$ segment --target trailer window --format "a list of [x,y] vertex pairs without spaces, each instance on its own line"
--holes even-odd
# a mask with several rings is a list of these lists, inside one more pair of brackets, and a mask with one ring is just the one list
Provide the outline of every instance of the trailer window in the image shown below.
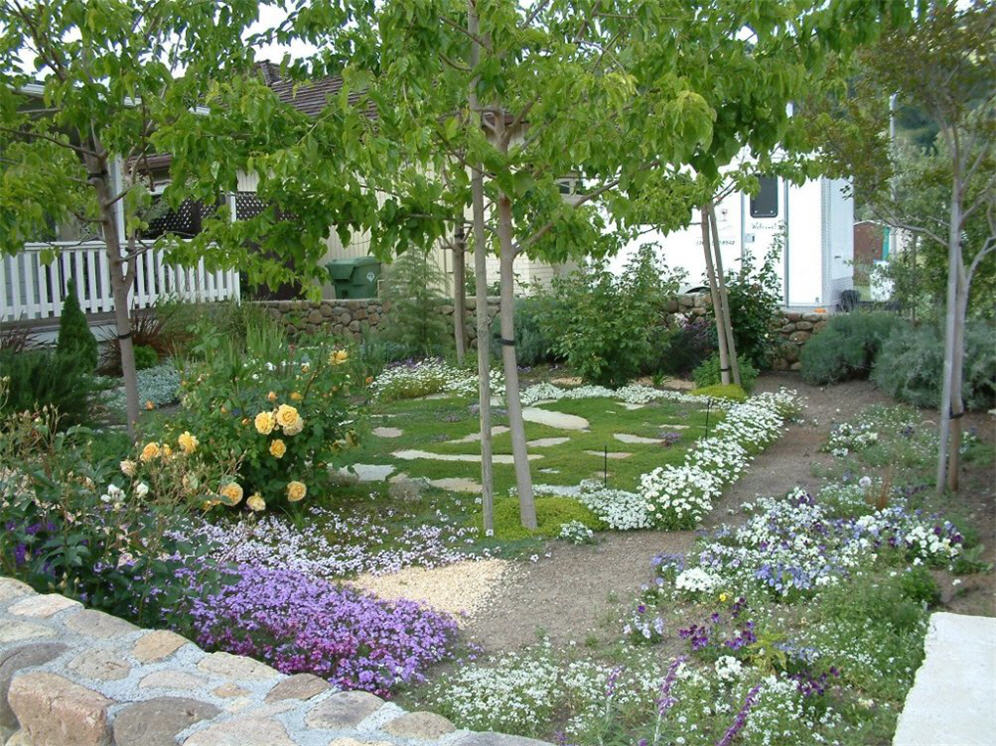
[[754,218],[772,218],[778,216],[777,177],[759,176],[760,191],[750,199],[750,215]]

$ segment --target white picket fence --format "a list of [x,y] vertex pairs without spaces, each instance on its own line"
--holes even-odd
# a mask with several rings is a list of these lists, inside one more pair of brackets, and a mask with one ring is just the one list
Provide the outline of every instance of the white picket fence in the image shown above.
[[[108,260],[103,242],[51,244],[28,244],[17,256],[0,256],[0,322],[57,318],[60,314],[68,280],[75,279],[80,304],[85,314],[114,311]],[[206,271],[203,258],[195,269],[166,265],[162,251],[149,251],[138,256],[136,278],[129,295],[129,307],[134,308],[149,308],[161,298],[176,298],[184,301],[207,302],[240,298],[240,280],[238,272],[233,270]],[[42,251],[55,247],[58,253],[50,264],[42,264]]]

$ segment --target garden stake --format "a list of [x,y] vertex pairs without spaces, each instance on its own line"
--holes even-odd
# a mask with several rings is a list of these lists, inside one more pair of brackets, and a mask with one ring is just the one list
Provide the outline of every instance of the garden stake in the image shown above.
[[705,432],[704,437],[708,438],[709,430],[709,421],[711,406],[711,397],[707,397],[706,400],[707,406],[705,426]]
[[603,465],[603,486],[607,486],[607,445],[604,446]]

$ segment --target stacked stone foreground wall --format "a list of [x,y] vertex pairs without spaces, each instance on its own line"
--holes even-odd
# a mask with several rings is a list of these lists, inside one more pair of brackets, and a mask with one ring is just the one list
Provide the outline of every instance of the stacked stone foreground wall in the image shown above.
[[220,652],[208,653],[180,635],[165,630],[145,630],[57,594],[40,595],[18,580],[0,577],[0,744],[7,746],[343,746],[550,746],[542,742],[514,736],[458,730],[442,716],[428,712],[408,712],[367,692],[336,691],[325,680],[309,674],[284,675],[256,660]]
[[[286,330],[292,335],[324,331],[359,341],[366,329],[373,331],[388,323],[389,303],[373,298],[313,301],[260,301],[259,303],[284,324]],[[772,334],[776,336],[776,347],[771,366],[777,370],[799,370],[799,350],[806,341],[825,326],[829,314],[782,311],[775,319],[772,326]],[[707,294],[687,294],[678,296],[665,304],[668,324],[677,322],[677,316],[704,316],[712,304]],[[473,345],[476,336],[476,304],[471,301],[468,307],[467,334]],[[488,298],[488,323],[498,314],[499,304],[498,298]],[[451,318],[455,310],[452,303],[442,302],[438,307],[439,313]]]

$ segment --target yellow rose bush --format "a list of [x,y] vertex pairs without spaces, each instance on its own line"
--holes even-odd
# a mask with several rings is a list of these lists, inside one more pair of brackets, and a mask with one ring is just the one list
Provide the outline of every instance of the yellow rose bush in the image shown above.
[[258,512],[303,503],[328,491],[329,470],[343,446],[355,443],[353,391],[365,385],[351,352],[324,339],[287,348],[280,360],[208,360],[191,362],[183,372],[181,410],[168,425],[172,447],[185,454],[191,453],[200,458],[223,460],[239,459],[239,469],[233,480],[244,493],[237,499],[221,491],[214,504]]

